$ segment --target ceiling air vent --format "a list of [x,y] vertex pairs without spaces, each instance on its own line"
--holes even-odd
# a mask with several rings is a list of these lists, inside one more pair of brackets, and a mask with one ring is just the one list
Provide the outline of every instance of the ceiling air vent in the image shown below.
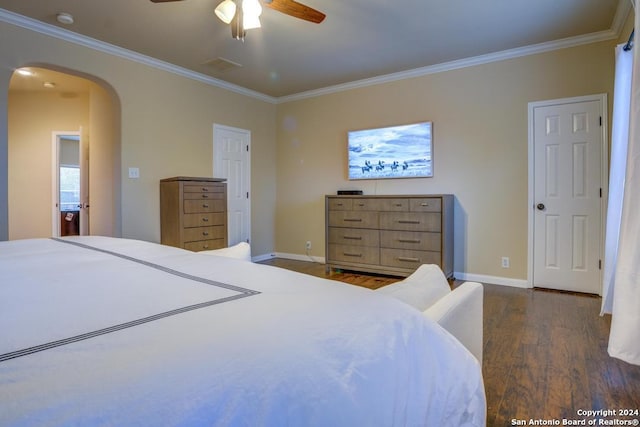
[[218,72],[225,72],[231,69],[242,67],[242,65],[233,61],[220,57],[208,60],[202,64],[209,67]]

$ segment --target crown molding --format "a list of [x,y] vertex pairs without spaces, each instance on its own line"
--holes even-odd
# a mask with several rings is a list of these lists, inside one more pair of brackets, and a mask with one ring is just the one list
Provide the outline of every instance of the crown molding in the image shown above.
[[614,39],[619,37],[620,28],[616,31],[610,29],[604,31],[532,45],[492,53],[409,70],[351,82],[277,98],[278,103],[294,101],[359,88],[407,79],[490,63],[567,48]]
[[611,30],[620,35],[629,14],[632,10],[632,6],[634,5],[633,0],[618,0],[618,5],[611,26]]
[[199,73],[184,68],[161,60],[126,49],[95,39],[30,18],[0,8],[0,21],[4,22],[75,44],[86,47],[105,53],[165,71],[210,85],[264,101],[275,104],[278,99],[273,97]]

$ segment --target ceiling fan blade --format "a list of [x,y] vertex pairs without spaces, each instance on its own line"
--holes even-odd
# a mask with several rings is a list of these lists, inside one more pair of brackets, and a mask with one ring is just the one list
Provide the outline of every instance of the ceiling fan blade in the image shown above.
[[319,23],[323,21],[326,15],[325,14],[303,4],[299,3],[294,0],[264,0],[264,5],[269,8],[294,17],[315,23]]

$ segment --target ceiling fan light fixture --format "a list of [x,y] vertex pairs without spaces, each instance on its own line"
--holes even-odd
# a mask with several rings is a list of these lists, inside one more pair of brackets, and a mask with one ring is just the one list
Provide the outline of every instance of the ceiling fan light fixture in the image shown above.
[[255,16],[256,18],[260,16],[262,12],[262,7],[258,0],[243,0],[242,3],[243,15]]
[[234,16],[230,24],[232,36],[233,39],[239,40],[244,42],[245,34],[246,36],[246,30],[244,29],[244,25],[243,12],[241,7]]
[[243,0],[242,3],[243,27],[246,30],[262,27],[259,18],[262,12],[262,7],[258,0]]
[[250,15],[244,14],[243,17],[243,26],[244,30],[248,30],[258,28],[262,27],[258,16],[256,15]]
[[230,24],[236,12],[236,3],[232,0],[224,0],[215,8],[215,13],[221,21],[227,24]]

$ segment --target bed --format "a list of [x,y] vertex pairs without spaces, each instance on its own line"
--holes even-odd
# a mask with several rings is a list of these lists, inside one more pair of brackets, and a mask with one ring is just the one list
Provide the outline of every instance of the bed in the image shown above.
[[139,426],[480,426],[485,425],[486,404],[480,365],[475,357],[445,330],[408,305],[387,296],[358,287],[246,261],[196,253],[143,241],[92,236],[55,239],[34,239],[0,242],[0,426],[80,425]]

